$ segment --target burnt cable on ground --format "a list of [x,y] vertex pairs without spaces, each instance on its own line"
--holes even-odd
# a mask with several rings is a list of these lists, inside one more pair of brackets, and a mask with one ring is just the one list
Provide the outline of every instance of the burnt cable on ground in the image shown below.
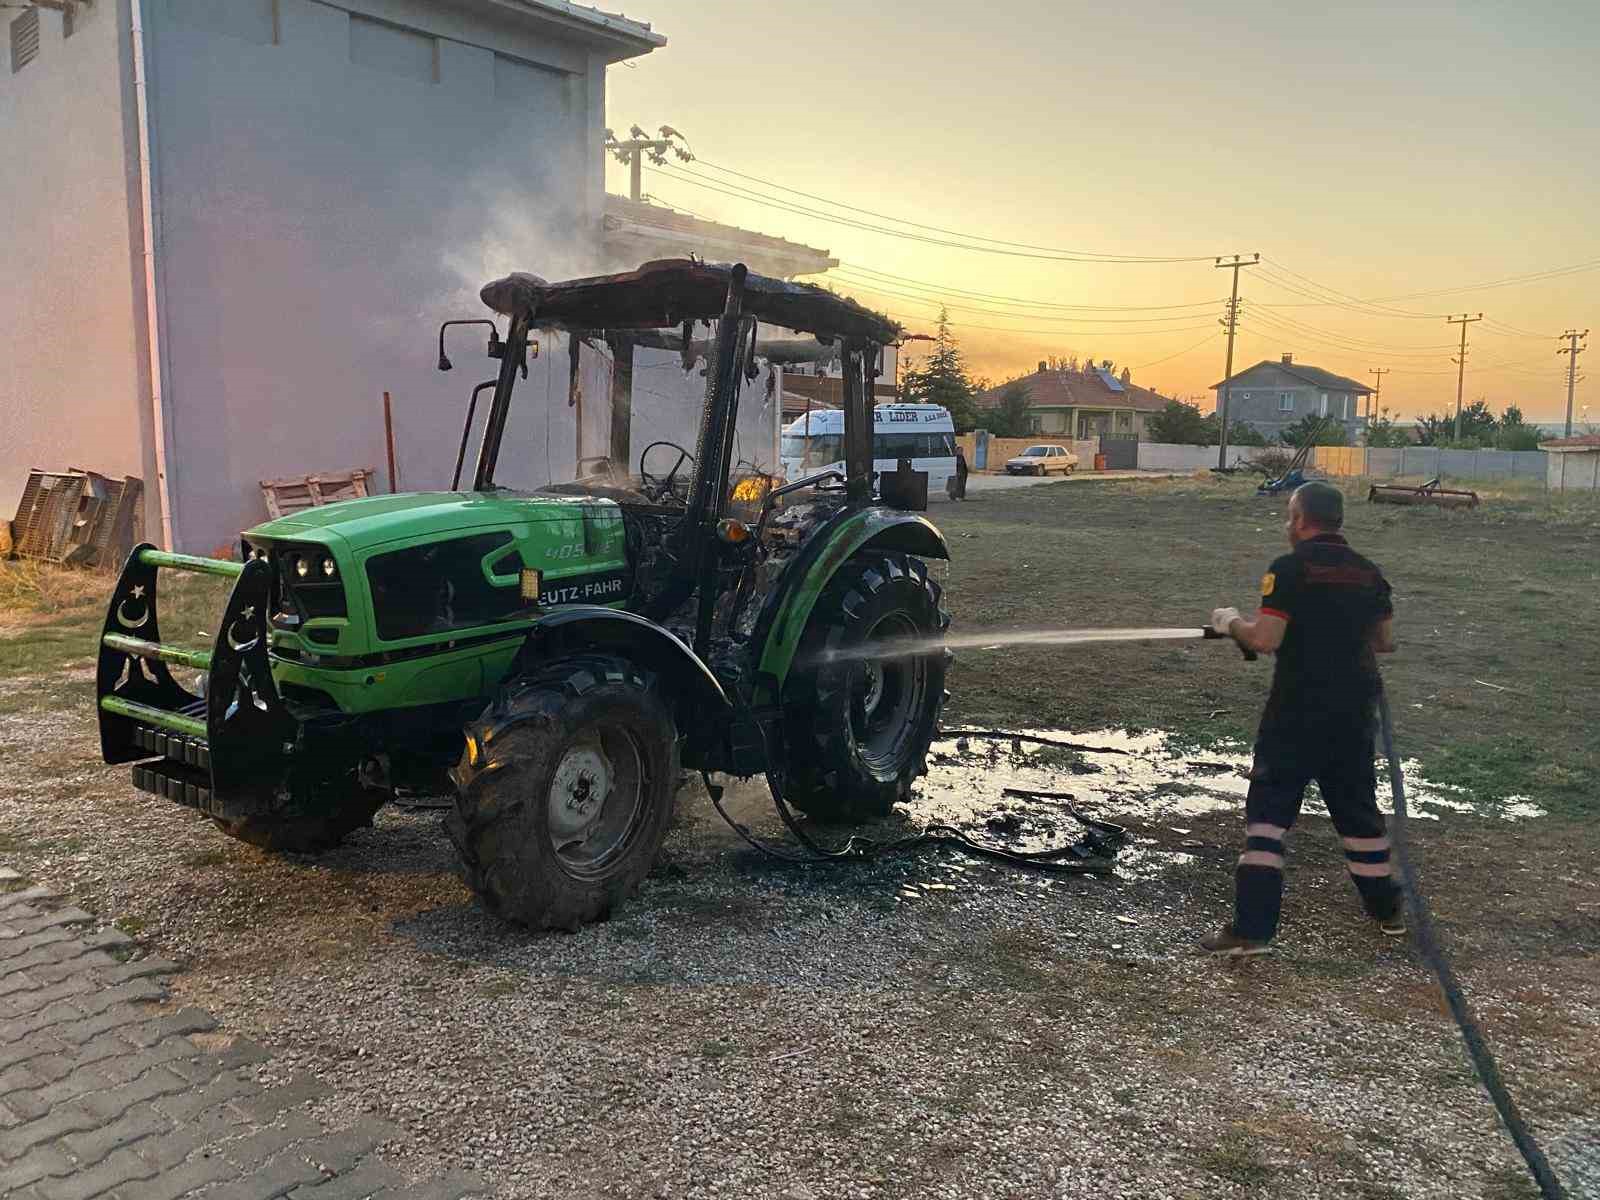
[[[700,774],[716,812],[740,838],[763,855],[792,864],[871,863],[892,854],[907,853],[930,847],[947,847],[965,855],[1048,873],[1081,875],[1111,873],[1113,862],[1104,852],[1115,850],[1125,833],[1122,827],[1085,818],[1069,805],[1069,812],[1089,829],[1087,842],[1091,852],[1086,855],[1080,843],[1043,851],[1011,851],[975,840],[954,826],[935,822],[906,837],[884,840],[852,835],[836,849],[825,848],[809,835],[784,798],[782,786],[775,772],[769,769],[764,775],[777,812],[787,829],[806,851],[802,854],[762,841],[727,812],[722,802],[724,789],[712,781],[708,771]],[[768,763],[775,762],[766,730],[758,724]]]
[[[804,848],[803,854],[763,841],[727,812],[722,802],[724,788],[712,782],[707,773],[702,773],[706,789],[719,816],[749,845],[767,857],[792,864],[813,865],[867,864],[892,855],[933,847],[947,847],[970,856],[1049,873],[1078,875],[1110,873],[1114,864],[1101,853],[1085,857],[1079,843],[1044,851],[1012,851],[977,841],[955,827],[940,823],[931,824],[905,837],[883,840],[851,835],[840,848],[825,848],[807,833],[783,797],[781,786],[770,772],[766,777],[776,808],[787,829]],[[1090,842],[1096,851],[1113,848],[1121,833],[1101,836],[1092,828]]]

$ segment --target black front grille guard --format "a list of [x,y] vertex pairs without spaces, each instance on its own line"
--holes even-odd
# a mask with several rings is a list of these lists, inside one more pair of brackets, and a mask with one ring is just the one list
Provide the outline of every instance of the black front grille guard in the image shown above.
[[[214,816],[236,818],[270,811],[284,800],[300,740],[300,725],[285,707],[272,680],[268,655],[268,622],[272,569],[267,561],[254,559],[241,563],[166,553],[143,543],[128,557],[110,601],[99,648],[96,685],[102,756],[107,763],[132,763],[135,786]],[[211,651],[190,650],[160,642],[156,575],[161,568],[235,579]],[[170,665],[207,672],[202,695],[191,692],[174,680]]]

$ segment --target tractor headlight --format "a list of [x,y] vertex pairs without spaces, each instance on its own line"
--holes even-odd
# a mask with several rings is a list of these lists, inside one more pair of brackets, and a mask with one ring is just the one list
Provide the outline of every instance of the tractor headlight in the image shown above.
[[717,537],[725,543],[731,545],[738,545],[746,542],[750,539],[752,531],[746,523],[735,519],[726,518],[719,521],[716,528]]
[[536,569],[523,567],[520,572],[520,599],[531,603],[537,601],[542,587],[542,573]]
[[321,568],[323,576],[329,579],[335,578],[337,571],[336,566],[332,558],[324,556],[321,563]]
[[308,556],[296,556],[294,569],[297,577],[303,579],[309,578],[310,572],[310,562]]

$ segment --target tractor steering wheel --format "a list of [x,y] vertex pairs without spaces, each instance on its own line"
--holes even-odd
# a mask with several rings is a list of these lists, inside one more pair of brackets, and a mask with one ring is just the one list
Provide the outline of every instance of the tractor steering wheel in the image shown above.
[[[643,489],[655,499],[659,500],[671,494],[673,481],[685,461],[695,463],[694,456],[678,444],[670,441],[658,440],[647,445],[641,453],[639,461],[639,473]],[[678,457],[668,472],[664,476],[656,477],[645,470],[645,461],[650,451],[658,446],[665,446],[678,451]]]

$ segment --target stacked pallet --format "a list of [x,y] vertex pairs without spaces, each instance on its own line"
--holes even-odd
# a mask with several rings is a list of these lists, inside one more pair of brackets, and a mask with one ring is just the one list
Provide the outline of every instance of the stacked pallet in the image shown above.
[[142,536],[142,480],[129,476],[119,481],[93,472],[72,468],[65,472],[31,470],[12,527],[13,551],[18,557],[77,566],[114,566],[120,563]]

